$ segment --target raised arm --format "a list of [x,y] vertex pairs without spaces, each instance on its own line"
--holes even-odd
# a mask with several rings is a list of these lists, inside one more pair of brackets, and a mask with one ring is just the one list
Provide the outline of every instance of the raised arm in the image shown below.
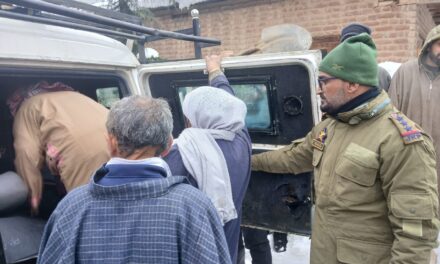
[[206,67],[207,70],[209,75],[209,82],[211,86],[222,89],[231,94],[235,95],[235,94],[226,77],[222,71],[221,68],[221,63],[223,56],[219,55],[210,55],[205,57]]

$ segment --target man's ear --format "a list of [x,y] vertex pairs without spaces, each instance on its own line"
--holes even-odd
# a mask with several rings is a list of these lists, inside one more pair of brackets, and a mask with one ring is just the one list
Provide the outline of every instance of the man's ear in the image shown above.
[[360,85],[357,83],[348,82],[348,86],[346,88],[346,93],[349,94],[356,94],[358,92]]
[[173,138],[171,134],[168,139],[167,145],[166,149],[162,151],[163,152],[159,154],[161,155],[159,156],[164,157],[167,155],[168,155],[168,154],[171,149],[173,142]]
[[118,156],[119,153],[118,142],[115,136],[111,134],[107,134],[107,140],[108,146],[110,153],[111,156],[114,157]]

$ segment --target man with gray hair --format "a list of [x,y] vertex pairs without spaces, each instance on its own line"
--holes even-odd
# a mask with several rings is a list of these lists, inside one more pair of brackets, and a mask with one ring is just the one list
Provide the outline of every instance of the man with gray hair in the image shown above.
[[78,188],[69,193],[60,203],[48,221],[43,237],[38,259],[38,263],[149,263],[226,264],[231,262],[221,222],[214,207],[204,194],[185,182],[185,178],[181,176],[170,177],[170,168],[160,157],[168,152],[172,142],[172,114],[166,101],[139,96],[132,96],[121,100],[112,107],[107,120],[108,144],[112,158],[97,171],[89,184]]

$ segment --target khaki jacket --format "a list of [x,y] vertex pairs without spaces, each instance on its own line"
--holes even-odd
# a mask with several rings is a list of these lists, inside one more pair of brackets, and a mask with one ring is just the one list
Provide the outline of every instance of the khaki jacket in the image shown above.
[[314,170],[315,212],[312,228],[311,264],[351,263],[356,264],[385,264],[409,263],[420,264],[429,262],[431,249],[435,247],[438,230],[438,197],[434,153],[431,140],[411,121],[392,107],[386,94],[383,90],[379,96],[349,112],[339,114],[338,119],[329,117],[315,126],[305,138],[295,141],[290,145],[279,150],[252,156],[252,170],[296,174]]
[[67,191],[87,183],[94,171],[110,158],[106,141],[106,130],[105,126],[108,110],[93,100],[77,92],[64,91],[47,93],[34,96],[26,100],[19,109],[15,117],[13,126],[14,146],[16,154],[15,164],[17,172],[22,177],[29,188],[32,196],[41,197],[42,187],[42,177],[40,170],[45,162],[48,167],[53,174],[59,175]]

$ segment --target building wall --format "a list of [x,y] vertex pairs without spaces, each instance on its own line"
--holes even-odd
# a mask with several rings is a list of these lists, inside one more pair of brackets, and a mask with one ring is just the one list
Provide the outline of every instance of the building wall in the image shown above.
[[435,25],[434,21],[432,17],[429,12],[428,8],[424,5],[420,5],[418,6],[417,15],[417,26],[416,33],[417,37],[416,40],[417,54],[418,52],[422,46],[425,39],[429,32]]
[[[403,0],[399,1],[385,0],[218,0],[197,4],[192,7],[199,9],[203,36],[216,38],[222,41],[221,47],[207,48],[203,50],[204,54],[226,50],[232,50],[236,54],[255,46],[260,37],[261,30],[266,27],[286,23],[293,23],[305,28],[312,34],[313,40],[312,48],[330,50],[338,44],[340,30],[347,24],[351,22],[359,22],[370,26],[373,31],[372,35],[376,43],[378,51],[378,62],[390,60],[391,61],[402,62],[409,58],[417,56],[419,48],[427,33],[435,25],[425,4],[417,4],[418,0]],[[181,10],[170,8],[153,9],[155,19],[147,24],[163,29],[172,30],[192,27],[190,10]],[[148,45],[158,50],[162,58],[169,59],[181,59],[194,57],[193,44],[189,42],[169,40],[155,42]]]

